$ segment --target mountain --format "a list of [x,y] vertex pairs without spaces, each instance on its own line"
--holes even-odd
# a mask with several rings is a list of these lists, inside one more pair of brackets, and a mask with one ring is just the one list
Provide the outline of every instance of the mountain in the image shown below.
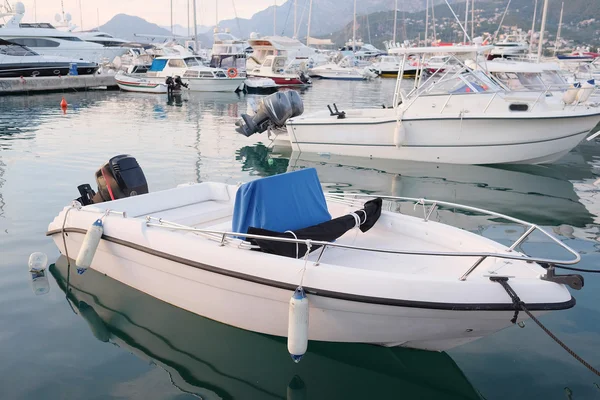
[[[170,28],[166,29],[155,24],[149,22],[139,17],[123,14],[116,14],[113,18],[103,25],[98,30],[106,32],[116,37],[128,40],[140,42],[150,42],[154,41],[161,42],[165,40],[164,36],[171,36]],[[198,39],[203,47],[210,47],[212,44],[212,35],[199,34]],[[149,35],[151,37],[136,37],[135,34]],[[158,35],[153,41],[152,35]],[[187,37],[187,28],[185,28],[185,34]]]
[[[219,27],[229,29],[234,35],[247,38],[253,31],[263,35],[273,35],[274,31],[278,35],[293,36],[294,24],[294,0],[288,0],[280,6],[271,6],[264,10],[258,12],[249,19],[242,18],[219,21]],[[354,0],[313,0],[311,24],[311,36],[328,34],[344,27],[347,21],[352,20]],[[395,0],[371,0],[357,2],[357,15],[365,15],[376,12],[393,9]],[[297,0],[298,4],[297,13],[297,25],[299,30],[298,37],[304,39],[306,35],[310,0]],[[399,10],[408,12],[425,9],[426,0],[398,0]],[[274,9],[276,13],[276,29],[274,30]]]

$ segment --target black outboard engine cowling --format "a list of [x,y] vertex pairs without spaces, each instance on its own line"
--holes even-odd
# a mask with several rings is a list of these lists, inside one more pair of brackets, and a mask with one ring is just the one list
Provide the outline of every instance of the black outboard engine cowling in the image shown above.
[[238,127],[236,131],[243,134],[248,137],[256,133],[261,133],[270,128],[279,128],[283,127],[288,119],[301,115],[304,110],[302,100],[297,91],[289,90],[290,91],[278,92],[270,95],[264,98],[259,105],[255,114],[251,116],[247,114],[241,114],[241,120],[235,123]]
[[95,173],[96,179],[98,186],[98,193],[94,192],[89,184],[83,184],[78,187],[81,197],[77,199],[82,205],[94,204],[142,194],[148,193],[148,185],[144,174],[136,159],[129,155],[119,155],[112,158]]

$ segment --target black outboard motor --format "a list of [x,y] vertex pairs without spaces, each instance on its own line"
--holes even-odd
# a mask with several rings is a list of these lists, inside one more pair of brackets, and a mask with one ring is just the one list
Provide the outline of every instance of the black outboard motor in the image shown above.
[[173,77],[170,76],[166,78],[165,82],[167,85],[168,90],[168,94],[172,94],[175,92],[180,92],[182,87],[188,88],[188,84],[184,83],[179,75],[177,75]]
[[270,128],[279,128],[283,127],[288,119],[301,115],[304,110],[302,100],[297,91],[289,90],[290,91],[278,92],[270,95],[264,98],[259,105],[256,113],[252,116],[243,113],[240,120],[236,122],[237,127],[236,131],[243,134],[248,137],[256,133],[261,133]]
[[137,195],[148,193],[148,187],[146,179],[143,172],[136,159],[129,155],[119,155],[112,158],[95,173],[96,179],[98,186],[98,193],[94,192],[89,184],[83,184],[77,187],[82,197],[75,199],[83,205],[86,205],[104,202]]

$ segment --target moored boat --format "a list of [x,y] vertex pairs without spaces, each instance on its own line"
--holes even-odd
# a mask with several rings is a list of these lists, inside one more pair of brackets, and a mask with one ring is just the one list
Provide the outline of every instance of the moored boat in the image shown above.
[[[575,264],[581,259],[577,253],[535,225],[496,213],[450,203],[403,198],[388,199],[395,201],[415,201],[423,207],[424,217],[418,218],[382,210],[382,198],[324,195],[314,169],[310,168],[253,181],[239,187],[211,182],[184,185],[170,190],[148,193],[146,181],[134,158],[118,155],[97,172],[98,194],[87,185],[80,186],[81,202],[65,207],[49,225],[47,233],[66,257],[77,255],[78,273],[85,273],[87,259],[92,269],[170,304],[217,321],[251,331],[288,337],[289,297],[299,285],[306,291],[309,303],[307,333],[309,340],[368,343],[433,350],[446,350],[491,334],[526,318],[522,313],[515,316],[515,305],[497,280],[506,280],[535,315],[573,307],[575,301],[565,286],[554,279],[552,264]],[[509,247],[460,229],[430,220],[438,206],[503,218],[526,227],[526,232]],[[553,243],[570,253],[572,258],[560,260],[530,257],[516,250],[534,230],[542,233]],[[91,239],[103,224],[103,236],[97,236],[97,249],[90,247]],[[574,275],[568,279],[572,288],[581,288],[582,282]]]
[[144,76],[144,74],[127,74],[121,71],[120,71],[114,76],[117,84],[121,90],[133,92],[156,93],[160,94],[163,93],[167,93],[167,84],[163,82],[159,82],[155,79],[149,79]]

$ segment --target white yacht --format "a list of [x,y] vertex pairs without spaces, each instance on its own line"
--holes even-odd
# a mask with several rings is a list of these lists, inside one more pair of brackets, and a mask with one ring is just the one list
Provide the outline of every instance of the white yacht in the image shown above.
[[19,2],[14,5],[13,13],[3,15],[10,18],[5,24],[0,26],[0,38],[19,44],[23,45],[42,55],[59,56],[100,63],[105,60],[110,60],[127,52],[127,48],[121,47],[105,47],[104,45],[83,40],[78,35],[71,32],[67,32],[57,29],[49,23],[21,23],[25,13],[25,8],[23,4]]
[[0,39],[0,78],[22,78],[44,76],[64,76],[74,73],[71,67],[76,68],[78,75],[90,75],[95,73],[98,69],[98,64],[94,63],[86,62],[58,56],[42,56],[24,46],[16,44]]
[[301,71],[306,72],[311,66],[323,64],[328,61],[326,55],[313,48],[307,46],[296,39],[279,36],[270,36],[261,38],[253,37],[247,41],[253,52],[248,56],[247,63],[247,68],[249,71],[261,66],[269,56],[286,57],[284,62],[288,69],[293,68],[296,72]]

